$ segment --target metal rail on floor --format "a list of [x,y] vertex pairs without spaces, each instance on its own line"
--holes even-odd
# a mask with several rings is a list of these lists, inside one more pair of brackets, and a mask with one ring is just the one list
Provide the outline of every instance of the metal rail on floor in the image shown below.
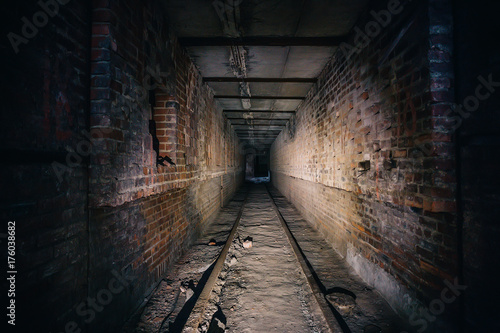
[[[268,197],[284,231],[309,285],[316,301],[320,309],[324,316],[330,331],[334,333],[349,333],[351,332],[339,314],[326,299],[326,291],[319,278],[304,254],[297,241],[291,232],[274,199],[270,193],[268,188],[265,186]],[[180,332],[185,333],[192,333],[197,331],[204,318],[204,314],[210,298],[211,293],[221,272],[226,258],[235,236],[244,209],[247,202],[248,191],[238,213],[237,217],[225,244],[219,255],[207,280],[188,318],[183,326]]]
[[350,331],[338,312],[326,301],[326,290],[319,280],[319,278],[313,269],[292,233],[268,189],[266,185],[266,190],[277,216],[284,230],[290,244],[304,274],[316,300],[322,312],[331,331],[335,333],[340,332],[346,333]]
[[223,248],[220,253],[211,273],[192,310],[181,332],[186,333],[197,332],[198,327],[203,320],[203,316],[209,300],[212,291],[222,269],[226,258],[235,236],[244,208],[246,204],[249,192],[247,192],[244,200],[241,206],[234,224]]

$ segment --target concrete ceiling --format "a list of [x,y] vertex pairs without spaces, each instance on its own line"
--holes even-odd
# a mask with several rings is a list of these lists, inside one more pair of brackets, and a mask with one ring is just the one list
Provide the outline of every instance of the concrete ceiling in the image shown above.
[[293,114],[338,46],[353,27],[362,11],[367,7],[367,0],[175,0],[165,0],[167,12],[174,31],[207,82],[214,91],[219,103],[241,139],[247,146],[259,149],[269,147]]

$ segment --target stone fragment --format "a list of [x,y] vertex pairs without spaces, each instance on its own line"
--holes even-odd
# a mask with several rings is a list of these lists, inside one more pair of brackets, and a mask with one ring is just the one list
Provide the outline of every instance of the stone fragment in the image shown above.
[[225,331],[225,324],[218,318],[213,318],[213,320],[212,320],[208,330],[207,333],[224,333]]
[[243,247],[249,249],[247,248],[251,248],[253,245],[253,241],[252,237],[247,237],[243,242]]
[[326,296],[326,299],[339,311],[343,314],[347,314],[351,313],[354,309],[356,305],[356,303],[355,299],[351,296],[343,293],[338,292],[340,293],[335,292]]
[[194,291],[190,288],[186,290],[186,301],[187,301],[194,295]]

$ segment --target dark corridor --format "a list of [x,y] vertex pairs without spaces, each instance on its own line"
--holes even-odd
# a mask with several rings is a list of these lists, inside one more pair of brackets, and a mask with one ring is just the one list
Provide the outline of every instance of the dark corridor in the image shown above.
[[496,282],[500,265],[499,191],[500,121],[500,49],[495,37],[500,28],[497,7],[492,1],[438,0],[91,0],[29,0],[5,3],[2,9],[2,56],[1,151],[0,249],[4,278],[2,283],[3,325],[8,332],[63,332],[68,333],[141,332],[498,332],[500,289]]

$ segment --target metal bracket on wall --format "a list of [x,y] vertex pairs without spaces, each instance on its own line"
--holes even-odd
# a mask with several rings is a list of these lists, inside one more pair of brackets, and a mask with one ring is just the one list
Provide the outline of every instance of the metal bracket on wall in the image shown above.
[[169,163],[171,165],[175,165],[175,163],[167,156],[161,157],[163,156],[157,156],[157,165],[161,165],[166,166],[166,164],[164,164],[165,161]]

